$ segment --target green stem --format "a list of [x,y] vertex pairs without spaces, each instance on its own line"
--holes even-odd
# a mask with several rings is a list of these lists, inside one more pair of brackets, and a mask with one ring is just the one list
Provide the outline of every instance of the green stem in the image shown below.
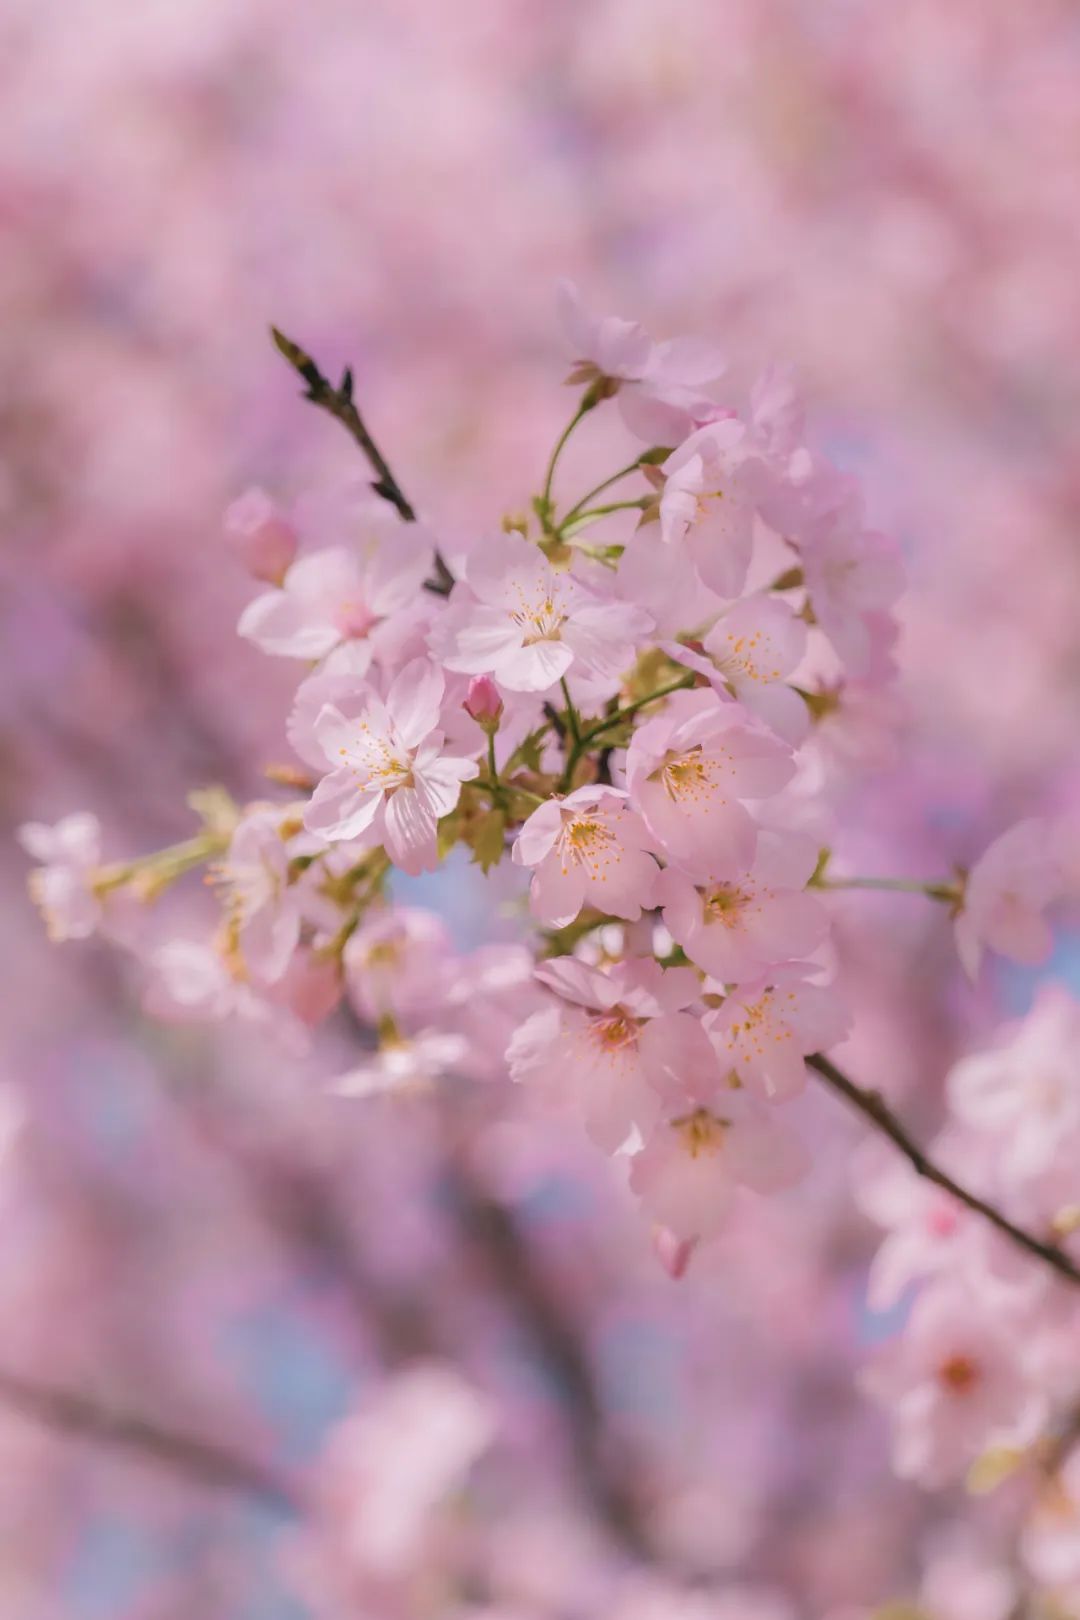
[[552,494],[553,483],[557,465],[563,450],[576,428],[586,415],[594,408],[598,401],[587,391],[570,420],[555,443],[548,465],[539,507],[539,513],[545,534],[556,532],[551,524]]
[[566,526],[580,514],[594,498],[619,481],[640,469],[642,462],[639,458],[601,482],[588,491],[568,511],[559,527],[558,532],[562,533]]
[[572,779],[574,770],[584,751],[595,738],[630,718],[646,706],[678,691],[693,686],[696,677],[692,671],[684,676],[629,704],[595,724],[582,734],[579,729],[574,738],[560,786],[560,791],[566,791]]
[[812,882],[811,886],[823,890],[871,890],[920,894],[935,900],[952,903],[960,897],[955,886],[939,883],[930,883],[916,880],[869,877],[833,878],[821,877]]
[[565,539],[581,531],[592,523],[609,514],[629,509],[643,510],[646,502],[644,497],[631,500],[611,503],[581,511],[573,519],[565,518],[556,531]]
[[560,681],[560,685],[566,707],[566,720],[570,735],[575,746],[579,745],[581,738],[580,719],[569,692],[564,676]]

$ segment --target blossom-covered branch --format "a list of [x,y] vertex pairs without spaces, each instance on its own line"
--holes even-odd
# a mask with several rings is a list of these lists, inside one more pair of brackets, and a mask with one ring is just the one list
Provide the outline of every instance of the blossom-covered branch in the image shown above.
[[807,1062],[830,1088],[834,1090],[890,1140],[909,1162],[918,1175],[942,1189],[958,1202],[988,1221],[1012,1242],[1053,1269],[1058,1276],[1075,1285],[1080,1285],[1080,1268],[1056,1243],[1040,1239],[1011,1221],[991,1203],[968,1190],[931,1159],[909,1134],[880,1093],[863,1088],[850,1079],[823,1053],[809,1055]]

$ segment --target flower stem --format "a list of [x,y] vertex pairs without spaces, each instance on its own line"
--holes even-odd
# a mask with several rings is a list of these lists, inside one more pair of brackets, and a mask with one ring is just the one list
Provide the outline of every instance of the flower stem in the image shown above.
[[635,472],[640,470],[642,463],[640,457],[601,482],[588,491],[569,509],[558,528],[558,532],[562,533],[568,525],[587,507],[589,502],[619,481]]
[[823,890],[872,890],[920,894],[932,899],[944,902],[955,902],[959,896],[955,886],[944,883],[925,882],[920,880],[869,877],[833,878],[821,877],[812,882],[811,886]]
[[1051,1242],[1045,1242],[1012,1222],[993,1205],[969,1191],[940,1168],[916,1143],[879,1093],[859,1086],[822,1054],[818,1052],[805,1059],[826,1084],[859,1112],[903,1154],[917,1174],[945,1191],[965,1207],[985,1219],[1016,1245],[1042,1261],[1068,1282],[1080,1286],[1080,1270],[1064,1251]]
[[686,675],[625,706],[595,724],[583,733],[579,729],[574,738],[560,786],[561,791],[566,791],[572,779],[575,767],[590,743],[605,732],[631,717],[646,706],[676,691],[690,687],[696,678],[692,671]]
[[639,511],[643,510],[645,505],[645,497],[616,502],[582,510],[572,518],[568,517],[558,526],[557,532],[564,538],[568,538],[605,516],[619,511],[635,509]]
[[545,534],[559,533],[551,523],[553,482],[558,462],[565,446],[580,422],[599,402],[590,388],[583,396],[575,412],[555,443],[548,465],[542,493],[537,504],[537,509]]

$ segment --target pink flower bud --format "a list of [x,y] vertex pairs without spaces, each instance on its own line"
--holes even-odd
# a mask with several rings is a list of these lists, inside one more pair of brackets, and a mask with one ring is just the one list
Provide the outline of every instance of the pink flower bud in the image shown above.
[[232,503],[226,511],[224,525],[226,536],[250,574],[255,578],[279,586],[297,553],[298,543],[296,532],[263,490],[255,486]]
[[655,1255],[664,1269],[673,1280],[680,1280],[685,1274],[698,1240],[694,1238],[688,1239],[680,1239],[668,1228],[658,1225],[653,1228],[652,1244]]
[[466,711],[482,728],[494,730],[498,726],[503,710],[502,698],[494,681],[486,673],[474,677],[470,682],[467,695],[463,704]]

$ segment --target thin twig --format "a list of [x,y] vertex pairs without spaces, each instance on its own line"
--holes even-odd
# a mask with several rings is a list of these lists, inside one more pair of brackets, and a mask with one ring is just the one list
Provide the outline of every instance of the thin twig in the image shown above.
[[[307,385],[306,397],[338,420],[360,446],[376,475],[372,488],[376,494],[394,506],[404,521],[416,522],[416,513],[371,435],[353,400],[353,380],[351,370],[346,369],[340,386],[335,388],[322,373],[312,357],[274,326],[270,328],[276,347]],[[425,582],[425,588],[437,594],[447,595],[455,580],[441,555],[435,551],[435,578]]]
[[806,1061],[833,1090],[837,1092],[889,1139],[907,1159],[917,1174],[944,1190],[968,1209],[980,1215],[1017,1245],[1049,1266],[1061,1277],[1074,1284],[1080,1284],[1080,1268],[1055,1244],[1041,1240],[1012,1222],[990,1203],[964,1188],[928,1157],[910,1136],[879,1093],[862,1088],[849,1078],[821,1053],[809,1056]]
[[264,1465],[232,1451],[218,1443],[169,1428],[81,1393],[37,1381],[0,1369],[0,1403],[56,1431],[96,1441],[133,1453],[209,1487],[244,1493],[295,1513],[300,1506],[296,1492],[280,1477]]

